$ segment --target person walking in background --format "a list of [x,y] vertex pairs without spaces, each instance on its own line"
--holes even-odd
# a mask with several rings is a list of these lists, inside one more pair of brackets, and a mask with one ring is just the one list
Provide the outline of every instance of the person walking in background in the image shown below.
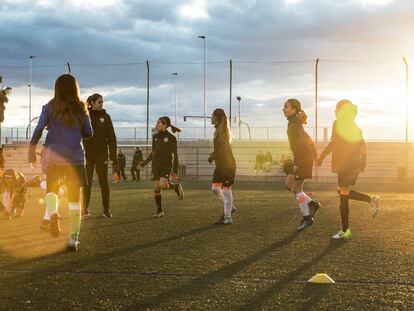
[[138,145],[136,148],[135,146],[135,152],[133,158],[131,169],[132,180],[135,181],[139,182],[140,180],[140,164],[144,161],[143,158],[143,154],[141,149]]
[[340,212],[342,227],[336,234],[331,237],[334,239],[349,239],[352,235],[349,225],[349,199],[354,200],[368,202],[373,210],[373,217],[376,216],[379,210],[380,200],[380,196],[371,196],[348,188],[355,185],[360,173],[364,171],[366,166],[366,147],[361,128],[356,124],[355,120],[358,110],[357,106],[347,99],[338,101],[335,112],[336,118],[332,127],[331,141],[318,158],[317,165],[321,166],[326,156],[332,152],[332,172],[338,174],[338,185],[337,189],[340,199]]
[[78,83],[72,75],[65,74],[56,79],[54,98],[42,107],[42,111],[32,137],[28,153],[28,161],[33,168],[37,164],[36,147],[42,136],[43,130],[48,127],[43,163],[45,167],[47,188],[45,198],[46,207],[50,216],[50,232],[53,237],[58,237],[60,232],[59,215],[58,211],[59,205],[58,201],[59,179],[65,178],[68,192],[70,229],[70,237],[66,250],[73,251],[78,250],[81,219],[80,212],[81,190],[86,184],[84,163],[85,159],[81,141],[92,136],[92,129],[86,105],[80,100]]
[[307,115],[303,110],[300,102],[296,99],[288,99],[284,104],[283,112],[288,121],[288,126],[287,133],[290,147],[294,157],[292,171],[289,172],[286,184],[288,189],[293,192],[303,216],[303,220],[296,230],[299,231],[303,230],[312,225],[314,220],[313,218],[320,207],[319,203],[312,200],[303,190],[304,180],[312,178],[312,173],[313,165],[317,157],[316,149],[311,138],[309,136],[304,130],[304,126],[307,122]]
[[96,93],[88,97],[87,102],[92,126],[94,134],[92,138],[84,141],[86,164],[86,171],[88,183],[85,188],[84,199],[84,204],[82,212],[82,216],[90,216],[89,207],[94,170],[96,170],[101,190],[102,203],[103,207],[103,217],[110,218],[112,217],[109,207],[110,195],[110,191],[108,183],[108,156],[112,166],[112,173],[115,182],[119,182],[119,173],[117,165],[117,141],[112,121],[110,116],[103,108],[103,99],[102,95]]
[[125,182],[127,179],[126,174],[125,176],[126,158],[124,154],[123,154],[121,149],[119,149],[118,152],[117,157],[118,167],[120,174],[120,175]]
[[228,118],[223,109],[218,108],[213,111],[211,121],[215,128],[214,137],[214,151],[210,155],[208,162],[211,163],[214,161],[216,167],[213,174],[212,183],[212,190],[220,201],[223,202],[224,210],[223,215],[219,223],[227,225],[233,223],[232,215],[236,210],[233,204],[233,200],[232,185],[234,184],[236,168],[236,162],[231,148],[232,138],[230,129],[228,125]]

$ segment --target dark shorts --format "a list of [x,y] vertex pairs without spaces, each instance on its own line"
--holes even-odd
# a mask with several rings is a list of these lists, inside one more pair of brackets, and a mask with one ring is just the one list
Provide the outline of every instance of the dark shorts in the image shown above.
[[341,187],[347,187],[355,185],[360,173],[358,172],[340,172],[342,173],[338,173],[338,186]]
[[160,178],[169,178],[172,171],[172,167],[170,166],[154,166],[153,164],[152,168],[151,173],[152,171],[152,180],[155,181],[160,180]]
[[216,168],[213,174],[213,178],[212,181],[214,183],[222,183],[223,187],[228,187],[234,184],[236,169],[237,168]]
[[307,162],[302,162],[299,164],[294,164],[298,167],[297,168],[293,173],[294,177],[295,175],[295,180],[299,180],[312,179],[313,173],[313,166],[314,162],[312,161],[305,161]]
[[68,196],[69,202],[75,202],[79,201],[80,187],[86,186],[87,184],[85,169],[86,168],[82,165],[64,166],[54,165],[49,165],[46,169],[46,174],[47,192],[53,192],[57,195],[60,187],[59,180],[63,179],[68,189]]

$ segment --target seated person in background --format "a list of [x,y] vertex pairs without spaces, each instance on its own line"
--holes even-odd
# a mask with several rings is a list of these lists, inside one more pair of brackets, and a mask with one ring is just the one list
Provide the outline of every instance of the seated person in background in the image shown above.
[[260,174],[263,170],[263,168],[265,157],[265,156],[262,150],[260,150],[258,154],[256,156],[255,172],[260,172]]
[[269,172],[271,169],[273,160],[272,157],[271,153],[268,151],[267,151],[264,157],[264,170],[265,172]]

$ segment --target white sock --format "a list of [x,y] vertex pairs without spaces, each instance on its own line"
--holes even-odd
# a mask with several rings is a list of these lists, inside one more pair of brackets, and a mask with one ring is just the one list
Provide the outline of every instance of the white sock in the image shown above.
[[45,209],[44,218],[42,219],[46,220],[50,220],[50,215],[46,207]]
[[224,189],[222,190],[224,198],[224,215],[227,216],[231,216],[231,213],[233,205],[233,197],[231,188],[229,189]]
[[308,204],[311,200],[303,191],[302,192],[298,192],[295,196],[298,203],[300,209],[304,217],[305,216],[309,216],[309,209]]
[[218,200],[219,200],[224,203],[225,197],[224,199],[223,190],[222,191],[221,186],[215,186],[213,184],[211,189],[215,194]]
[[4,191],[3,196],[3,203],[4,207],[8,210],[10,206],[10,202],[11,196],[9,191]]

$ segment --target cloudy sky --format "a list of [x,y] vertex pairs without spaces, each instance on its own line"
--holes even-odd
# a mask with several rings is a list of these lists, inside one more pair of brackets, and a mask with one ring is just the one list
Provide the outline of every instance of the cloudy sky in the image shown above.
[[402,126],[405,117],[404,70],[403,56],[414,63],[413,27],[414,1],[382,0],[258,0],[221,1],[113,0],[30,1],[20,0],[0,0],[0,72],[6,85],[14,88],[7,108],[5,126],[24,126],[28,119],[28,72],[29,56],[34,54],[32,101],[34,116],[38,115],[42,106],[53,96],[53,85],[57,76],[67,71],[66,62],[72,63],[72,71],[79,81],[83,98],[94,92],[103,93],[106,107],[118,126],[141,126],[145,124],[146,86],[146,59],[151,63],[151,124],[159,116],[167,114],[174,118],[174,77],[170,73],[177,72],[179,126],[201,126],[198,120],[183,123],[183,115],[203,115],[203,41],[197,35],[206,35],[206,82],[208,115],[215,107],[224,107],[228,112],[229,92],[229,60],[233,59],[233,112],[237,110],[236,96],[242,96],[242,119],[253,127],[261,126],[284,127],[286,122],[281,113],[283,101],[290,97],[298,97],[302,102],[313,126],[314,118],[314,77],[315,59],[320,57],[319,74],[319,125],[328,127],[332,122],[335,101],[345,97],[360,105],[359,123],[365,127]]

